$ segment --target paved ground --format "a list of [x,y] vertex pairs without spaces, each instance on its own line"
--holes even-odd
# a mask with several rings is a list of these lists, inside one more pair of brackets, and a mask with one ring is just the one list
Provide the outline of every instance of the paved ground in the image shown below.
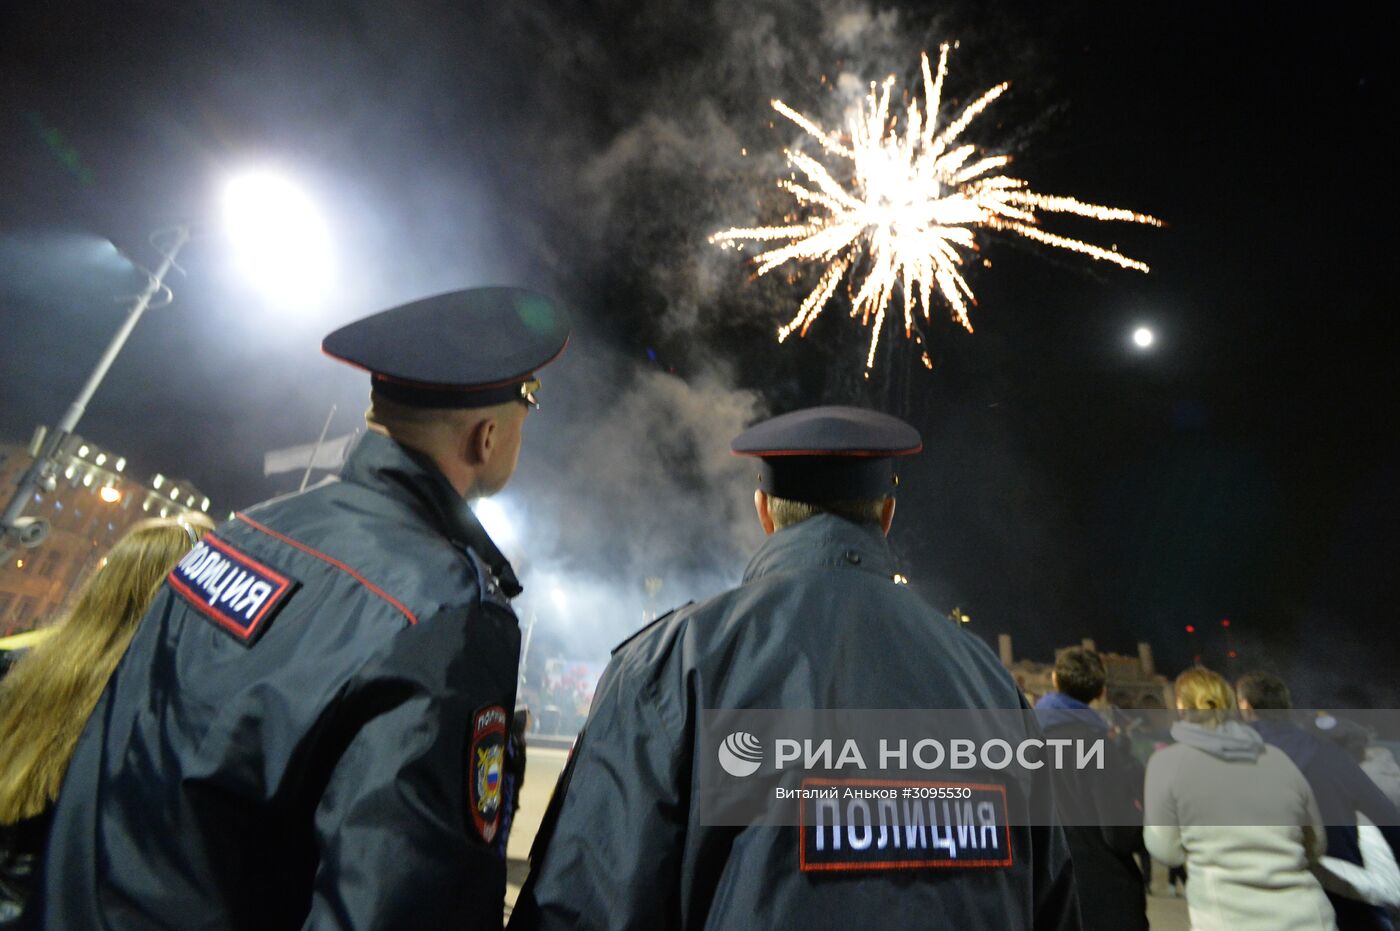
[[533,746],[527,750],[526,779],[521,795],[521,803],[508,843],[508,862],[507,913],[515,900],[528,869],[528,853],[555,785],[567,758],[567,750]]
[[[1184,898],[1150,895],[1148,901],[1148,914],[1150,926],[1154,931],[1189,931],[1189,916]],[[1154,882],[1154,888],[1165,889],[1165,870]]]
[[[529,847],[538,829],[552,790],[567,758],[567,751],[535,746],[528,751],[526,779],[520,806],[508,845],[508,874],[507,909],[513,904],[526,874]],[[1187,931],[1189,924],[1184,899],[1153,896],[1149,899],[1149,919],[1153,931]],[[1159,866],[1153,887],[1160,889],[1165,888],[1165,870]]]

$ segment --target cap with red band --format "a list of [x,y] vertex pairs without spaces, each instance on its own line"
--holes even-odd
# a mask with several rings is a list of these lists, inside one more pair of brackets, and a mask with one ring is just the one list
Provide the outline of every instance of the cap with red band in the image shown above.
[[464,408],[489,406],[517,399],[533,403],[534,372],[555,359],[564,349],[569,333],[566,317],[557,304],[541,294],[519,288],[487,287],[448,292],[383,311],[340,328],[324,338],[322,348],[326,354],[371,373],[374,391],[391,400],[418,407]]
[[735,455],[760,457],[759,488],[774,496],[808,503],[878,497],[892,495],[898,483],[892,459],[921,452],[923,443],[917,429],[900,419],[884,413],[855,407],[825,406],[794,411],[757,424],[734,439],[731,449]]

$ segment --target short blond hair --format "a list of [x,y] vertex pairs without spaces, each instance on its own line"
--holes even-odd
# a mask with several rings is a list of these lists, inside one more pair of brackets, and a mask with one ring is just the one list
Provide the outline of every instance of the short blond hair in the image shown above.
[[880,525],[886,498],[868,499],[852,499],[819,503],[801,502],[768,495],[768,511],[776,530],[797,524],[821,513],[829,513],[862,525]]
[[1222,676],[1204,667],[1195,667],[1180,674],[1175,681],[1175,692],[1178,704],[1185,708],[1187,720],[1217,728],[1235,714],[1237,709],[1234,691]]
[[396,427],[413,426],[451,425],[462,422],[472,409],[466,408],[436,408],[415,406],[392,400],[372,390],[370,397],[370,406],[365,414],[367,424],[380,426],[391,430]]

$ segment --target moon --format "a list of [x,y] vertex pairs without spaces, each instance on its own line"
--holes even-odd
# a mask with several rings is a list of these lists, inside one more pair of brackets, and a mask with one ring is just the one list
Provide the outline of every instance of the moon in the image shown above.
[[1141,349],[1147,349],[1155,342],[1155,335],[1150,328],[1143,326],[1136,329],[1132,335],[1132,339],[1135,345]]

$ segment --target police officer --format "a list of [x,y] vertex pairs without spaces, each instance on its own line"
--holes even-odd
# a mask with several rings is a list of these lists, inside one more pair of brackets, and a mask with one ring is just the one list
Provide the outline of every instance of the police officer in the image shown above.
[[895,512],[893,459],[921,451],[918,431],[894,417],[853,407],[822,407],[793,412],[756,425],[733,441],[735,454],[761,457],[755,508],[768,539],[753,557],[738,588],[664,617],[618,647],[598,687],[590,716],[532,852],[532,872],[512,915],[511,928],[950,928],[967,929],[1079,928],[1068,850],[1060,828],[1010,827],[1010,853],[997,861],[923,868],[904,850],[880,860],[840,863],[827,846],[823,869],[809,869],[796,827],[707,825],[699,813],[695,786],[712,746],[699,746],[699,716],[704,709],[889,709],[1026,708],[1014,682],[987,647],[937,613],[895,578],[896,564],[885,539]]
[[469,499],[501,490],[515,469],[523,425],[539,385],[534,372],[561,353],[568,335],[561,312],[543,296],[516,289],[490,287],[443,294],[377,314],[333,332],[322,344],[326,354],[373,373],[369,430],[349,456],[338,481],[251,508],[209,535],[171,572],[83,733],[62,790],[32,912],[46,928],[306,928],[501,927],[505,883],[502,770],[516,684],[520,631],[508,600],[522,590],[510,566],[466,505]]

